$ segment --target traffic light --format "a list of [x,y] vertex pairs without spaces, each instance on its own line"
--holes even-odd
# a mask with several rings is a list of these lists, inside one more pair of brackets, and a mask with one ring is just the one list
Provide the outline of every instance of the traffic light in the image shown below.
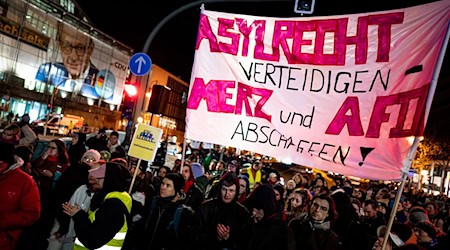
[[129,84],[125,84],[125,92],[126,92],[128,96],[133,97],[137,95],[137,87],[135,85]]
[[131,121],[133,114],[133,112],[136,100],[138,96],[138,90],[137,83],[126,83],[124,87],[124,94],[122,106],[121,112],[122,110],[122,118],[126,118]]
[[314,12],[315,0],[296,0],[295,3],[294,11],[295,13],[306,14],[311,14]]
[[49,102],[49,104],[47,104],[47,110],[50,111],[52,110],[52,106]]

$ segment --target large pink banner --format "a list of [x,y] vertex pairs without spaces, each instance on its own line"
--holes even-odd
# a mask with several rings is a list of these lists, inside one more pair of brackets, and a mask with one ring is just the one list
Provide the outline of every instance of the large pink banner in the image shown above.
[[310,167],[363,178],[389,180],[400,178],[403,165],[407,162],[407,154],[412,148],[411,137],[423,135],[427,115],[426,102],[434,70],[444,40],[450,17],[450,1],[440,1],[434,3],[403,9],[351,15],[307,18],[278,18],[241,15],[203,10],[201,14],[186,117],[186,138],[240,148]]

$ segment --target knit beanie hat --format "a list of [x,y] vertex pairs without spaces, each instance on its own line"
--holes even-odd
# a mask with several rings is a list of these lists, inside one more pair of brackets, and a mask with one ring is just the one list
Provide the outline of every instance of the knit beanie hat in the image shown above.
[[15,152],[15,148],[14,145],[6,142],[0,142],[0,160],[11,165],[15,163],[15,159],[14,156]]
[[192,172],[195,179],[199,177],[204,175],[204,170],[203,166],[199,163],[192,163],[191,166]]
[[175,192],[180,194],[182,191],[185,185],[185,181],[183,176],[179,173],[168,173],[165,177],[165,178],[170,179],[173,183],[175,191]]
[[82,159],[88,157],[93,159],[94,160],[93,163],[103,163],[106,161],[102,160],[104,161],[101,160],[101,156],[99,152],[97,150],[91,149],[87,151],[83,154]]
[[417,228],[427,233],[432,239],[436,239],[438,233],[437,230],[433,224],[427,221],[422,221],[415,224],[415,228]]
[[428,214],[427,216],[427,212],[424,208],[417,206],[411,208],[408,217],[408,222],[414,226],[417,223],[421,221],[429,221]]

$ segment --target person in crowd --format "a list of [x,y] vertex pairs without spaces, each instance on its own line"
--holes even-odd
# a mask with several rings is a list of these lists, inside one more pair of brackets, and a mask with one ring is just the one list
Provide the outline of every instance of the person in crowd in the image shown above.
[[240,165],[237,160],[234,160],[230,161],[227,165],[227,172],[232,172],[236,174],[237,176],[240,172]]
[[0,142],[0,218],[0,249],[5,250],[15,250],[22,232],[26,227],[30,226],[37,221],[40,215],[40,200],[38,188],[36,182],[27,174],[23,172],[20,168],[23,163],[22,159],[15,156],[15,150],[14,145],[6,142]]
[[115,163],[106,163],[97,168],[89,170],[89,178],[92,178],[98,186],[98,190],[92,198],[88,214],[81,209],[81,204],[77,204],[73,205],[68,202],[63,204],[64,212],[73,219],[76,236],[74,244],[74,249],[95,249],[103,247],[116,248],[120,249],[123,245],[128,228],[132,226],[130,215],[132,203],[132,197],[126,192],[130,184],[131,176],[128,170],[119,164]]
[[432,201],[425,204],[425,209],[427,210],[429,219],[432,224],[441,232],[445,232],[443,225],[444,221],[443,216],[440,212],[439,207],[436,202]]
[[12,144],[16,146],[21,145],[30,145],[30,143],[26,143],[27,139],[20,139],[20,133],[21,130],[17,124],[11,124],[3,129],[1,138],[0,139],[0,143],[1,141],[6,142]]
[[16,123],[17,125],[20,129],[20,136],[19,145],[24,145],[29,146],[33,145],[37,138],[37,137],[30,125],[30,117],[28,113],[26,113],[21,117],[20,121]]
[[[392,226],[391,230],[388,237],[389,237],[387,241],[385,250],[400,249],[408,249],[408,246],[412,247],[417,246],[417,239],[414,234],[411,228],[406,225],[401,223],[395,222]],[[381,250],[385,235],[386,235],[387,226],[382,225],[377,230],[377,239],[372,249],[375,250]],[[419,248],[410,248],[413,249],[421,249]]]
[[369,186],[369,188],[367,188],[366,193],[366,200],[375,200],[375,193],[374,188],[373,186]]
[[58,139],[54,139],[49,142],[46,150],[41,157],[36,158],[32,163],[32,165],[38,172],[40,176],[40,183],[41,197],[49,194],[53,186],[53,183],[57,181],[61,175],[67,168],[70,164],[68,156],[64,142]]
[[[344,249],[351,250],[370,249],[373,245],[367,244],[365,229],[366,229],[361,220],[359,216],[359,209],[357,213],[352,204],[351,199],[349,195],[343,190],[345,186],[334,191],[331,196],[336,206],[336,209],[338,216],[332,226],[333,231],[337,234],[341,242]],[[356,198],[355,200],[359,202]]]
[[265,249],[269,250],[278,249],[282,250],[284,249],[288,250],[288,230],[286,221],[282,219],[281,215],[277,210],[277,203],[274,190],[271,184],[262,184],[253,190],[245,202],[245,205],[252,214],[252,218],[245,227],[241,235],[243,241],[241,249],[256,250],[261,250]]
[[111,159],[111,153],[107,150],[101,150],[103,151],[99,151],[100,155],[101,155],[101,159],[105,161],[105,162],[109,162]]
[[279,178],[277,174],[275,172],[271,172],[269,175],[268,179],[268,183],[272,185],[274,185],[278,183],[279,182]]
[[107,149],[108,147],[110,154],[111,152],[111,158],[124,158],[126,157],[126,153],[124,148],[121,145],[119,139],[119,133],[116,131],[112,131],[109,136],[109,138],[107,142]]
[[86,151],[85,141],[86,139],[86,134],[80,133],[73,133],[71,134],[72,138],[71,144],[68,151],[68,155],[71,167],[72,166],[78,165],[83,156]]
[[384,203],[387,207],[389,205],[389,201],[390,197],[389,190],[386,188],[381,188],[381,190],[380,188],[376,194],[375,199],[375,200],[380,203]]
[[87,140],[85,144],[89,149],[94,149],[100,152],[104,150],[108,150],[109,152],[109,148],[107,146],[106,130],[105,128],[101,128],[96,135],[88,139]]
[[277,212],[281,214],[283,220],[286,220],[286,214],[284,210],[285,204],[285,190],[284,186],[280,183],[276,183],[278,184],[273,185],[275,196],[276,198]]
[[244,204],[245,201],[247,197],[250,193],[250,187],[248,176],[240,174],[242,175],[238,175],[239,181],[239,189],[238,202],[242,204]]
[[[395,220],[396,221],[402,223],[406,223],[407,219],[407,213],[404,209],[403,204],[402,202],[399,202],[397,209]],[[388,215],[388,219],[389,217],[391,215]]]
[[318,187],[316,186],[321,187],[326,186],[326,183],[324,178],[321,175],[319,176],[315,179],[313,181],[311,185],[313,187]]
[[286,182],[286,193],[284,198],[287,199],[291,193],[296,187],[296,182],[292,179],[291,179]]
[[294,174],[291,179],[295,182],[296,185],[295,186],[296,188],[303,187],[304,187],[303,182],[303,175],[302,177],[301,173],[298,172]]
[[351,200],[352,205],[355,210],[355,211],[358,215],[360,217],[364,216],[364,214],[361,201],[358,199],[354,197],[352,197]]
[[65,91],[78,93],[82,90],[90,94],[94,93],[95,91],[94,87],[95,79],[99,71],[90,61],[90,59],[94,49],[94,42],[92,38],[66,25],[62,25],[60,30],[58,43],[62,62],[50,62],[42,64],[39,68],[34,79],[57,86]]
[[193,238],[194,249],[239,249],[239,237],[243,233],[242,229],[250,216],[248,210],[237,201],[239,190],[239,180],[236,174],[231,171],[222,176],[219,183],[220,191],[216,198],[206,201],[200,206],[199,210],[195,215],[193,228],[191,237]]
[[209,170],[205,171],[205,168],[199,163],[194,162],[194,163],[191,164],[192,171],[195,178],[195,182],[202,192],[203,196],[205,196],[205,193],[209,182],[212,178],[211,172]]
[[183,191],[186,196],[184,202],[185,205],[191,207],[194,211],[198,211],[197,210],[200,205],[204,200],[204,195],[202,191],[198,185],[196,184],[195,177],[190,164],[185,164],[182,169],[182,175],[185,181],[185,185],[184,186]]
[[[74,240],[76,236],[74,227],[74,223],[70,216],[64,213],[58,215],[50,233],[49,242],[47,250],[69,250],[73,249]],[[95,177],[88,177],[87,184],[82,185],[77,188],[71,197],[69,201],[69,205],[76,206],[78,203],[82,211],[88,212],[92,198],[94,193],[101,189],[99,183]],[[93,162],[90,162],[89,157],[82,157],[82,164],[89,164],[90,167],[95,168],[102,166],[98,165]],[[62,208],[61,206],[62,202],[58,205]],[[89,153],[90,149],[85,156]]]
[[169,167],[165,166],[160,166],[157,172],[157,176],[162,179],[164,179],[167,174],[171,172]]
[[179,173],[168,173],[162,181],[158,196],[147,207],[147,214],[141,220],[137,222],[133,230],[134,234],[130,235],[128,242],[131,245],[127,245],[125,249],[137,249],[141,250],[152,249],[160,250],[164,249],[171,250],[186,248],[188,244],[188,231],[189,222],[193,212],[189,207],[183,205],[182,195],[185,182],[184,177]]
[[51,212],[53,223],[52,229],[50,233],[50,238],[56,241],[66,234],[69,228],[70,221],[70,217],[65,214],[61,206],[64,203],[68,202],[78,188],[83,185],[87,185],[89,180],[89,170],[99,168],[106,163],[102,160],[98,151],[90,149],[83,154],[81,161],[74,165],[69,166],[67,169],[55,183],[55,187],[52,192],[51,207],[52,205]]
[[247,173],[249,177],[250,186],[250,190],[253,190],[255,182],[261,182],[262,179],[261,170],[263,168],[263,164],[261,161],[257,160],[258,161],[253,162],[252,166],[247,171]]
[[433,224],[433,223],[426,221],[423,221],[416,223],[414,227],[414,232],[417,238],[417,240],[418,244],[428,250],[433,249],[439,249],[439,243],[438,239],[439,231]]
[[240,166],[237,160],[232,160],[228,162],[226,171],[223,171],[221,176],[217,176],[215,178],[209,186],[206,191],[206,199],[210,199],[216,197],[220,191],[220,187],[219,183],[221,177],[222,176],[230,172],[236,173],[234,174],[239,175],[240,171]]
[[408,216],[408,218],[406,224],[408,224],[412,229],[416,223],[423,221],[429,221],[429,219],[427,213],[427,212],[423,207],[419,206],[413,206],[410,210]]
[[33,150],[31,146],[27,146],[23,145],[24,146],[20,146],[16,147],[16,156],[17,156],[23,160],[23,163],[21,167],[22,171],[23,171],[33,177],[33,178],[38,185],[39,185],[39,175],[36,170],[32,168],[31,161],[33,153]]
[[377,235],[377,231],[379,227],[386,224],[386,222],[382,213],[378,211],[378,204],[376,201],[372,200],[366,200],[364,204],[364,216],[363,220],[364,224],[366,227],[367,237],[369,245],[374,245],[374,244],[378,237]]
[[286,217],[287,221],[289,221],[296,218],[300,218],[305,216],[308,212],[310,203],[313,197],[312,196],[308,189],[300,188],[296,188],[291,194],[291,195],[288,199],[286,206]]
[[366,192],[365,194],[364,190],[360,189],[354,189],[353,195],[351,195],[360,201],[360,203],[363,203],[366,199]]
[[341,249],[341,244],[337,235],[331,228],[331,223],[336,220],[337,214],[335,208],[334,202],[331,197],[324,195],[320,195],[313,198],[308,214],[302,217],[291,220],[288,225],[291,231],[292,247],[291,249],[295,249],[310,250],[308,249],[334,250]]

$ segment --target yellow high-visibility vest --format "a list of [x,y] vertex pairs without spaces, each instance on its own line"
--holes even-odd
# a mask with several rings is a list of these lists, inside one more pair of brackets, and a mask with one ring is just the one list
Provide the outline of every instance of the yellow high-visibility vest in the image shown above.
[[[128,230],[126,215],[124,213],[124,224],[122,227],[110,241],[103,246],[96,249],[105,250],[117,250],[122,248],[125,238],[126,234]],[[131,212],[132,200],[131,196],[126,192],[110,192],[105,196],[104,200],[112,198],[117,198],[122,201],[125,205],[129,213]],[[81,242],[77,237],[74,243],[73,250],[89,250]],[[95,221],[95,210],[93,213],[90,209],[88,212],[90,221],[93,222]]]
[[256,172],[256,176],[254,178],[252,173],[251,166],[247,171],[249,176],[250,190],[252,190],[255,183],[257,182],[261,182],[261,170],[259,170]]

